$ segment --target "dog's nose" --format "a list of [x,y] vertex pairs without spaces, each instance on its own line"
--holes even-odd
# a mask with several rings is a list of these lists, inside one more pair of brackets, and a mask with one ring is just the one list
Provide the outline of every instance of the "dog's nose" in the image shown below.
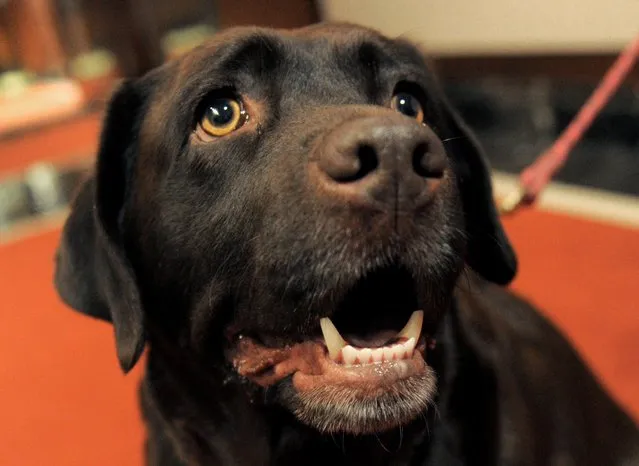
[[399,209],[408,209],[418,207],[430,199],[439,186],[447,164],[443,144],[430,128],[398,114],[359,118],[345,123],[330,134],[319,151],[317,163],[321,173],[320,179],[324,191],[343,200],[361,203],[392,203]]

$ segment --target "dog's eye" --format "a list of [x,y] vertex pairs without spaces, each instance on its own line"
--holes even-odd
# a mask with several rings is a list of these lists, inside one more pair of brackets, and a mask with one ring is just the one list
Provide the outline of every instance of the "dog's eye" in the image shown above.
[[399,92],[393,96],[391,103],[391,107],[397,111],[416,120],[421,123],[424,121],[424,112],[421,104],[415,96],[405,92]]
[[217,137],[221,137],[227,135],[241,127],[245,123],[248,118],[242,104],[238,99],[230,98],[215,98],[207,102],[204,113],[199,123],[199,125],[204,132],[210,136]]

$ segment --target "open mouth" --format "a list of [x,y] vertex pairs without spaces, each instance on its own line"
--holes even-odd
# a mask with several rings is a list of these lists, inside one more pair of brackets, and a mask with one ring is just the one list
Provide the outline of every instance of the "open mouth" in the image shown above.
[[364,347],[359,347],[349,343],[342,337],[330,318],[321,318],[320,323],[324,340],[330,359],[346,366],[376,364],[411,359],[421,335],[423,320],[423,310],[414,311],[404,328],[385,342],[382,346]]
[[269,387],[289,377],[294,393],[294,411],[300,419],[325,431],[375,432],[389,428],[411,419],[426,408],[435,393],[435,375],[426,362],[428,336],[423,334],[424,311],[408,308],[417,304],[412,280],[406,280],[405,271],[385,270],[363,279],[344,299],[332,316],[319,319],[319,333],[302,341],[276,347],[268,346],[256,339],[248,337],[239,338],[231,359],[237,373],[264,387]]
[[293,376],[293,385],[300,391],[312,390],[315,385],[333,384],[351,388],[358,391],[373,391],[381,389],[403,379],[422,373],[425,369],[426,338],[421,333],[424,312],[420,310],[413,312],[405,326],[398,332],[382,331],[374,335],[374,340],[357,339],[357,343],[349,342],[342,336],[329,318],[322,318],[320,322],[322,338],[316,338],[278,348],[267,347],[252,338],[240,337],[233,360],[236,371],[241,375],[250,379],[262,386],[269,386],[289,376]]

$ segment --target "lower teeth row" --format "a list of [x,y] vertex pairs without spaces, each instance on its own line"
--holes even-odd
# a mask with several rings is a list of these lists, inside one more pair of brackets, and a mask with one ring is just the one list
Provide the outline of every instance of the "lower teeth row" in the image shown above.
[[354,365],[372,364],[397,360],[408,359],[412,357],[415,348],[416,342],[414,338],[410,338],[405,342],[378,348],[364,348],[358,349],[350,345],[344,346],[340,352],[340,356],[337,360],[347,366]]

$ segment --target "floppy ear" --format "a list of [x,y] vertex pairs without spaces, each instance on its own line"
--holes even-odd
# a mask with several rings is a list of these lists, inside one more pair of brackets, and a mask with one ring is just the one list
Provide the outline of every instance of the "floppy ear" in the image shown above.
[[120,220],[126,207],[128,191],[131,185],[131,171],[136,152],[135,143],[145,99],[132,83],[125,83],[116,93],[110,103],[100,141],[95,173],[82,187],[73,203],[71,213],[65,225],[56,258],[55,285],[62,299],[71,307],[81,312],[113,323],[118,357],[122,369],[127,372],[135,365],[144,348],[144,320],[141,300],[134,273],[125,253],[122,241]]
[[494,201],[489,166],[477,139],[450,104],[444,97],[443,102],[449,127],[453,134],[446,143],[447,149],[451,151],[456,165],[468,236],[468,245],[466,261],[476,272],[489,281],[502,285],[510,283],[516,275],[517,267],[517,258],[502,227]]

